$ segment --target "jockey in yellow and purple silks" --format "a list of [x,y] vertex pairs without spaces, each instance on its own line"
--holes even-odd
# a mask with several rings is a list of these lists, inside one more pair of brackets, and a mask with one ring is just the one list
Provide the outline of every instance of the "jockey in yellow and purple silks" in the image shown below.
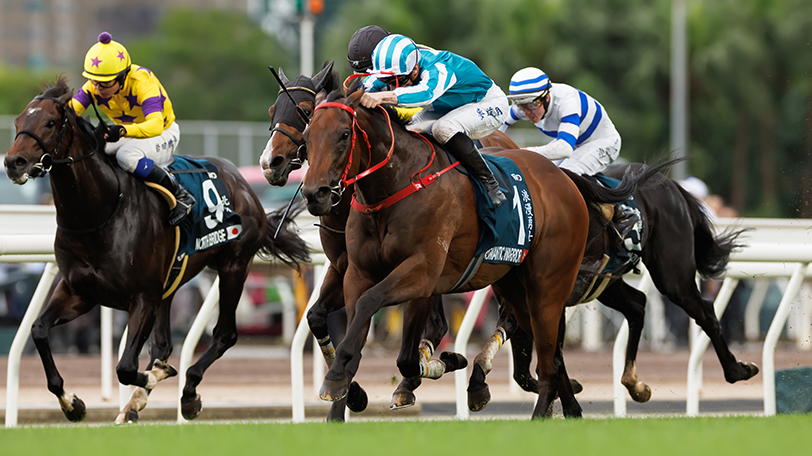
[[173,162],[173,153],[179,143],[180,133],[171,104],[166,91],[153,72],[148,69],[131,63],[130,57],[124,46],[113,40],[109,33],[104,32],[99,35],[98,40],[86,54],[83,74],[88,80],[70,102],[70,105],[79,116],[93,102],[114,122],[105,136],[107,142],[105,152],[115,156],[120,167],[143,180],[162,186],[174,195],[177,204],[169,213],[169,224],[174,226],[180,223],[188,214],[195,203],[194,197],[163,168]]

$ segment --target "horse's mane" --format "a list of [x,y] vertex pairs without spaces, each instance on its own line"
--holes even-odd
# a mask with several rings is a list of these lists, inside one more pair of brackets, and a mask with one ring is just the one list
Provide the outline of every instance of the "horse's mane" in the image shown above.
[[72,94],[72,90],[68,87],[66,78],[64,75],[60,75],[56,83],[52,85],[44,84],[44,89],[41,95],[49,97],[57,98],[62,96],[69,92]]
[[[84,132],[91,132],[96,139],[96,143],[103,149],[105,143],[103,138],[107,128],[105,122],[100,122],[98,126],[94,126],[91,122],[84,118],[77,115],[75,118],[80,130]],[[57,98],[61,97],[67,94],[73,95],[73,90],[67,85],[67,79],[64,75],[60,75],[55,84],[44,84],[44,89],[41,95],[46,97]],[[73,113],[72,109],[69,111]]]

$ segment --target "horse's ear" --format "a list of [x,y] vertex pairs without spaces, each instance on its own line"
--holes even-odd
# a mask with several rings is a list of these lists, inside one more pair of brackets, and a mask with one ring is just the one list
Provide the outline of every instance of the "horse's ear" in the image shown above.
[[325,83],[332,70],[334,63],[332,60],[328,62],[325,62],[321,71],[311,78],[311,80],[313,83],[317,92],[324,88]]
[[316,94],[315,101],[315,105],[317,106],[323,102],[324,102],[327,97],[328,94],[326,90],[321,90]]
[[348,97],[347,102],[348,100],[348,105],[355,109],[359,106],[361,97],[365,91],[361,90],[355,90],[357,91],[351,93]]
[[73,90],[68,90],[67,92],[59,97],[58,98],[62,103],[67,104],[73,96]]
[[271,120],[273,119],[273,114],[275,109],[275,105],[271,105],[268,110],[268,113]]
[[287,85],[289,82],[289,80],[282,69],[283,68],[279,68],[278,73],[279,76],[283,83],[283,85]]

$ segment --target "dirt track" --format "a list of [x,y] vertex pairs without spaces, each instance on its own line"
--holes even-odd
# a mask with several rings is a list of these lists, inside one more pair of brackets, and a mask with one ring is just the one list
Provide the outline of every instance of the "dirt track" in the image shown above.
[[[282,416],[289,415],[291,387],[290,363],[283,350],[242,346],[238,345],[210,368],[198,390],[204,402],[204,419],[208,408],[210,418],[216,417],[210,410],[236,406],[279,407],[287,410]],[[653,387],[652,404],[667,400],[676,413],[684,413],[685,387],[689,354],[685,350],[666,354],[643,352],[639,355],[638,370],[641,380]],[[587,414],[606,409],[606,403],[612,401],[611,352],[588,353],[571,349],[565,355],[569,374],[583,383],[584,391],[577,396]],[[100,386],[100,361],[98,356],[59,356],[56,361],[65,382],[66,391],[78,394],[86,403],[90,411],[103,408],[108,416],[118,403],[118,390],[114,388],[112,401],[102,400]],[[366,350],[357,379],[367,390],[371,402],[370,410],[385,411],[399,376],[395,365],[396,353],[379,350]],[[762,374],[749,381],[730,385],[724,381],[721,368],[713,352],[708,352],[704,359],[702,401],[749,401],[750,406],[763,398]],[[21,364],[19,403],[22,423],[25,410],[45,410],[60,415],[56,399],[47,391],[42,367],[38,356],[26,356]],[[527,404],[521,409],[529,411],[535,396],[509,388],[507,368],[508,358],[501,352],[495,363],[494,370],[488,378],[492,395],[492,410],[498,409],[497,403]],[[417,393],[419,404],[438,410],[437,406],[453,404],[455,396],[453,374],[436,381],[426,380]],[[161,383],[151,395],[148,410],[163,409],[170,418],[178,396],[178,379],[172,378]],[[784,347],[776,352],[775,363],[777,369],[812,365],[812,352],[800,352],[793,347]],[[312,356],[305,356],[305,401],[318,410],[309,414],[323,416],[326,404],[319,401],[313,387],[312,374]],[[742,348],[734,354],[740,359],[761,365],[761,344]],[[6,400],[6,375],[0,381],[0,402],[4,411]],[[387,412],[387,416],[421,413],[419,408],[399,412]],[[0,359],[0,369],[7,372],[7,357]],[[179,359],[171,358],[170,363],[177,367]],[[473,346],[468,355],[472,359]],[[644,404],[636,408],[646,410]]]

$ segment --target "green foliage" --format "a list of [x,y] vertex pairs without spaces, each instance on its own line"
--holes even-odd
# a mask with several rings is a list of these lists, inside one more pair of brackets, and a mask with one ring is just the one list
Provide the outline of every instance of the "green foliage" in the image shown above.
[[0,67],[0,115],[18,115],[33,98],[35,96],[40,93],[46,84],[52,84],[58,79],[56,75],[42,73],[38,74],[24,69]]
[[205,11],[175,10],[162,17],[159,33],[127,45],[134,63],[147,67],[156,73],[172,99],[176,115],[180,119],[231,120],[267,120],[267,109],[275,100],[278,86],[266,66],[277,67],[289,65],[288,55],[273,38],[263,33],[259,26],[243,15],[215,10]]

